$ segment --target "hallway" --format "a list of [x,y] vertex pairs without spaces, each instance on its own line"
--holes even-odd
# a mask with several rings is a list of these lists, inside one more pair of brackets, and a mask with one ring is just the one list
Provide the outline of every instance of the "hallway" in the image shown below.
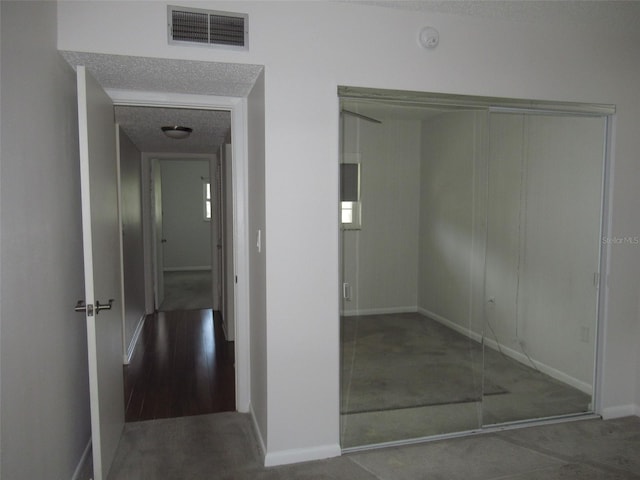
[[160,312],[147,317],[131,363],[124,367],[125,395],[125,416],[126,422],[164,418],[178,417],[230,411],[235,411],[234,343],[225,341],[219,312],[214,312],[210,309],[199,310]]

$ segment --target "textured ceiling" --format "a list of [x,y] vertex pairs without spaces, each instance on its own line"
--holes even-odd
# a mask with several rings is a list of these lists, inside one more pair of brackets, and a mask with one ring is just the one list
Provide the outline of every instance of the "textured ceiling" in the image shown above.
[[[216,152],[219,145],[223,144],[230,129],[230,113],[225,111],[200,110],[127,106],[115,106],[115,120],[120,125],[126,134],[139,149],[144,152],[195,153],[211,153]],[[192,135],[185,139],[177,140],[166,137],[161,130],[161,126],[178,126],[176,125],[189,127],[193,129]]]
[[61,51],[62,56],[73,66],[84,65],[87,69],[105,89],[112,89],[206,95],[212,95],[234,97],[246,97],[264,67],[258,65],[211,62],[115,55],[81,52]]
[[492,18],[516,21],[545,23],[555,25],[578,25],[595,27],[600,26],[628,32],[637,32],[640,21],[640,1],[634,0],[343,0],[359,4],[420,11],[462,15],[486,18]]
[[[62,56],[74,67],[84,65],[91,74],[105,90],[120,90],[234,97],[244,97],[248,95],[263,67],[256,65],[207,62],[115,55],[81,52],[61,51]],[[224,141],[230,130],[230,112],[187,109],[117,106],[115,110],[115,119],[141,152],[194,153],[213,153]],[[178,140],[169,139],[162,134],[160,127],[176,125],[191,127],[194,131],[188,139]]]

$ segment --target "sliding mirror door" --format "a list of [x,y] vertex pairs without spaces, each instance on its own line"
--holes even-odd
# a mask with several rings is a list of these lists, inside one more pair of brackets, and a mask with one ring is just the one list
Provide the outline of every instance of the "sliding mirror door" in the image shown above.
[[481,165],[485,147],[486,109],[402,106],[378,102],[342,102],[341,208],[342,296],[341,327],[341,441],[344,448],[478,429],[481,425],[483,359],[481,339],[483,304],[482,292],[484,243],[483,223],[475,220],[482,214],[482,192],[487,178]]
[[611,106],[566,104],[362,89],[341,86],[340,226],[341,270],[341,443],[344,449],[477,431],[497,425],[593,413],[600,282],[605,160],[608,118],[614,111]]
[[601,117],[554,114],[507,113],[491,112],[490,117],[489,177],[486,262],[485,385],[499,385],[504,394],[494,395],[486,388],[483,403],[483,423],[487,425],[588,412],[592,410],[599,282],[604,154],[606,119]]

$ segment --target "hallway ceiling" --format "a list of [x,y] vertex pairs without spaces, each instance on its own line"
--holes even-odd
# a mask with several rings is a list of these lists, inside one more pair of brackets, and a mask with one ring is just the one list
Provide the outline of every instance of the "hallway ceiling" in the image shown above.
[[[62,55],[73,68],[82,64],[107,92],[117,91],[165,93],[233,97],[247,97],[263,67],[259,65],[237,64],[115,55],[84,52],[60,51]],[[230,113],[223,111],[146,107],[116,106],[115,118],[127,135],[142,152],[167,153],[213,153],[223,143],[230,130]],[[172,140],[162,134],[160,126],[186,126],[193,129],[191,136],[183,140]]]
[[[116,121],[131,140],[141,152],[184,153],[209,153],[216,152],[219,146],[223,144],[230,130],[230,113],[226,111],[198,110],[185,109],[129,106],[114,106]],[[184,126],[193,128],[192,134],[186,139],[176,140],[166,137],[161,130],[161,126]]]

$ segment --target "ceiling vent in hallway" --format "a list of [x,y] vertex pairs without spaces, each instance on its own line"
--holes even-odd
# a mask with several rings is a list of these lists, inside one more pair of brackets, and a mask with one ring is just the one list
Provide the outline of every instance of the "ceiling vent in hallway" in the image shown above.
[[173,6],[168,6],[168,20],[169,44],[180,44],[217,46],[248,50],[248,14],[215,11]]

